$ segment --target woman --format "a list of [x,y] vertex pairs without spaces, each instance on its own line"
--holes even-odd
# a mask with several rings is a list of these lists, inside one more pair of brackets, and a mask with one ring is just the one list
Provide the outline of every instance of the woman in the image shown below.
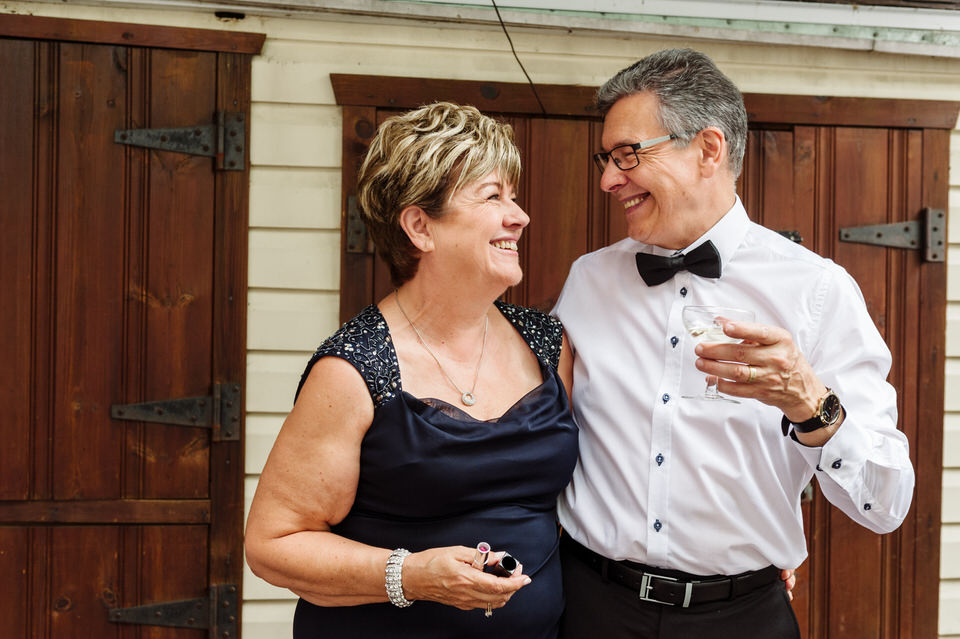
[[[294,637],[457,637],[490,636],[555,637],[563,605],[557,549],[555,498],[570,478],[577,456],[577,436],[564,385],[573,370],[558,321],[539,312],[495,301],[522,277],[516,246],[529,219],[514,200],[521,165],[509,125],[497,123],[473,108],[438,102],[384,122],[374,139],[359,175],[359,201],[367,228],[390,270],[395,291],[351,320],[317,350],[303,375],[294,408],[284,424],[265,467],[248,517],[246,555],[254,573],[301,596],[294,622]],[[522,563],[508,578],[483,571],[483,558],[474,564],[477,543],[490,542],[489,568],[505,551]]]

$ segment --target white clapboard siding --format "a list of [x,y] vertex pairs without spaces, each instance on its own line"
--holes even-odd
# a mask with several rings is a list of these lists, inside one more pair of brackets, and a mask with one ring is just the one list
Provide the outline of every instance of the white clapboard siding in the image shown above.
[[[244,471],[246,475],[259,475],[262,471],[264,465],[285,417],[285,414],[277,414],[255,413],[247,416],[245,424],[246,450],[244,461]],[[288,394],[288,396],[292,405],[292,395]]]
[[281,353],[253,351],[248,354],[247,363],[247,393],[246,408],[248,415],[252,413],[269,413],[286,415],[292,407],[293,396],[311,352],[295,353]]
[[243,588],[244,600],[270,600],[283,601],[297,598],[295,594],[285,588],[275,586],[254,575],[247,564],[244,565]]
[[259,165],[252,168],[250,174],[250,227],[298,228],[303,229],[340,229],[340,200],[341,180],[339,167],[314,167],[296,168]]
[[243,606],[241,631],[244,639],[286,639],[292,636],[292,622],[296,601],[245,601]]
[[948,302],[947,310],[946,357],[960,357],[960,302]]
[[[244,601],[242,613],[244,634],[244,639],[264,638],[262,639],[284,638],[292,636],[289,629],[292,619],[293,609],[284,605],[297,598],[290,590],[272,585],[253,574],[245,561],[242,586]],[[257,485],[258,475],[248,475],[244,482],[244,511],[246,520]],[[282,634],[270,634],[267,629],[274,628],[284,629]],[[254,630],[258,623],[266,624],[258,630]],[[248,632],[256,634],[247,634],[248,622],[253,621]],[[251,601],[258,601],[258,606],[252,606]],[[247,422],[249,428],[249,416]]]
[[945,469],[943,476],[943,496],[942,523],[960,524],[960,469]]
[[939,631],[941,639],[960,637],[960,581],[954,580],[941,581],[939,616]]
[[941,579],[960,579],[960,526],[956,525],[945,525],[942,530],[941,535],[942,546],[941,559]]
[[341,123],[340,110],[335,106],[276,103],[253,103],[251,110],[251,129],[250,162],[255,166],[310,167],[339,167],[341,152]]
[[944,450],[943,465],[948,468],[960,469],[960,412],[946,413],[945,420],[944,441],[943,439]]
[[248,348],[252,350],[279,351],[302,351],[305,346],[312,348],[318,346],[321,340],[335,330],[339,324],[338,311],[339,295],[335,292],[300,290],[251,289],[248,294]]
[[339,289],[340,249],[340,233],[335,230],[310,230],[265,228],[251,228],[249,236],[249,286],[259,288],[276,288],[335,291]]
[[948,358],[946,364],[945,397],[945,410],[948,412],[960,412],[960,358]]

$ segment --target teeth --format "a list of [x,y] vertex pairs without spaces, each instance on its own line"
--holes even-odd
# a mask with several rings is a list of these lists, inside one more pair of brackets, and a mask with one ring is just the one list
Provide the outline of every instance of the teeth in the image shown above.
[[511,250],[515,251],[518,250],[517,243],[516,241],[506,240],[502,240],[493,242],[492,245],[500,249]]
[[647,196],[647,194],[635,197],[624,201],[623,204],[624,208],[630,208],[639,204],[645,200]]

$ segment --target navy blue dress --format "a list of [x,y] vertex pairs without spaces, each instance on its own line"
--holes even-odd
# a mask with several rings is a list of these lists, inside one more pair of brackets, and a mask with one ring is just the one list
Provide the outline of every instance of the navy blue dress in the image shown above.
[[556,637],[563,601],[555,507],[557,495],[570,479],[578,455],[578,434],[557,369],[562,339],[559,321],[538,311],[497,302],[498,309],[508,318],[537,356],[544,380],[497,419],[479,421],[444,401],[416,398],[402,390],[398,362],[386,322],[376,306],[369,306],[321,345],[309,362],[300,383],[301,387],[314,363],[323,356],[337,356],[351,363],[365,379],[375,406],[373,421],[362,442],[359,481],[355,502],[347,517],[332,529],[337,534],[381,548],[405,547],[412,552],[452,545],[472,546],[487,540],[495,550],[506,550],[520,561],[532,581],[487,619],[481,609],[466,611],[432,602],[418,601],[403,610],[388,603],[343,607],[320,607],[300,599],[294,619],[295,639],[329,637],[456,638],[500,636],[533,639]]

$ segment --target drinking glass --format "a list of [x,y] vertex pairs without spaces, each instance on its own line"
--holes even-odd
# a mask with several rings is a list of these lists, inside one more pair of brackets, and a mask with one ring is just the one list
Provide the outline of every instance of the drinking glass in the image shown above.
[[[742,340],[728,336],[724,332],[722,326],[722,320],[730,320],[744,322],[754,322],[755,316],[753,311],[730,307],[714,306],[701,306],[692,305],[683,307],[682,314],[682,320],[685,328],[698,342],[707,343],[738,343]],[[740,404],[738,400],[721,395],[717,390],[717,378],[713,376],[707,376],[706,388],[703,394],[698,396],[682,396],[686,399],[698,399],[710,401],[725,401]]]

